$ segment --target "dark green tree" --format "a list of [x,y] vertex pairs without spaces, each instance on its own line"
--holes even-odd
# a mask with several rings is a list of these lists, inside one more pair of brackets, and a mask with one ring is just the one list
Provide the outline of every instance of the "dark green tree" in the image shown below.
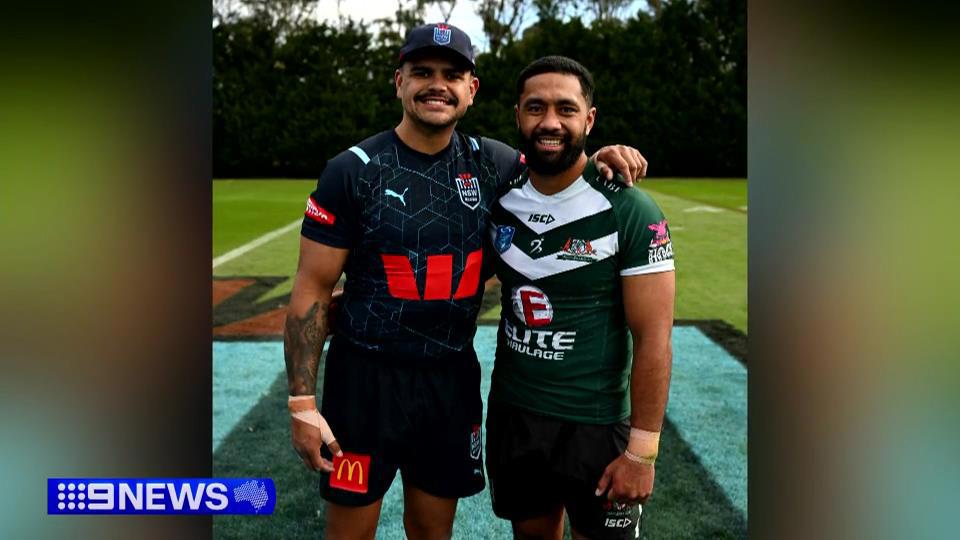
[[[516,144],[515,114],[516,76],[525,65],[542,55],[561,54],[575,58],[591,70],[596,80],[597,124],[589,140],[590,151],[605,144],[622,143],[638,147],[651,160],[651,173],[660,176],[745,176],[746,172],[746,9],[743,0],[664,0],[657,9],[643,10],[625,19],[594,20],[589,25],[563,14],[573,6],[573,0],[535,0],[539,19],[519,36],[503,41],[498,51],[481,54],[477,59],[480,92],[458,129]],[[378,33],[345,18],[336,24],[318,23],[309,18],[287,25],[277,23],[282,17],[247,11],[243,13],[221,1],[213,28],[214,176],[317,177],[328,159],[359,141],[399,122],[400,110],[393,85],[398,49],[409,27],[422,22],[425,0],[401,1],[393,18],[386,20]]]

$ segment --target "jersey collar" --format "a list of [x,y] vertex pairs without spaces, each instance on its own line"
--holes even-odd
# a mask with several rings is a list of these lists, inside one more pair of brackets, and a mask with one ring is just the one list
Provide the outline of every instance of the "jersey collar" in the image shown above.
[[526,178],[521,189],[524,195],[529,199],[546,204],[549,204],[567,200],[578,195],[584,191],[591,188],[586,179],[595,179],[599,174],[592,158],[588,162],[581,175],[567,187],[561,191],[551,195],[546,195],[536,190],[529,178],[529,171],[525,172]]

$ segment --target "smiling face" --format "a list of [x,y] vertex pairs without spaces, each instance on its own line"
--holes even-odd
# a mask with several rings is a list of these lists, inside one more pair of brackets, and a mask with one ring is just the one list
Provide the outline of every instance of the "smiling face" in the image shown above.
[[597,110],[587,104],[579,80],[575,75],[563,73],[542,73],[526,80],[516,108],[516,119],[528,167],[539,174],[550,176],[555,175],[570,168],[583,154],[586,136],[592,128]]
[[432,131],[438,131],[451,127],[461,118],[472,103],[480,82],[466,67],[442,56],[425,56],[404,63],[395,73],[397,96],[402,102],[405,116],[420,127]]

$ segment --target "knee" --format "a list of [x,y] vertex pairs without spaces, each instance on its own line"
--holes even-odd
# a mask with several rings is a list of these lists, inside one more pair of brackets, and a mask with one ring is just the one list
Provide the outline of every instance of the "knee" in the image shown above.
[[540,529],[513,527],[513,540],[554,540],[556,537],[552,531],[547,531]]
[[332,525],[328,523],[324,531],[324,538],[327,540],[374,540],[376,531],[376,523],[372,526],[364,525],[358,526],[354,526],[339,524]]
[[442,523],[432,522],[428,519],[422,519],[409,513],[405,513],[404,518],[404,524],[407,540],[451,540],[452,536],[452,523]]
[[559,540],[563,538],[563,517],[562,510],[557,514],[545,516],[533,519],[520,521],[512,521],[512,527],[514,540]]
[[371,509],[367,511],[356,509],[346,509],[328,503],[324,536],[328,540],[374,540],[378,523],[379,512]]

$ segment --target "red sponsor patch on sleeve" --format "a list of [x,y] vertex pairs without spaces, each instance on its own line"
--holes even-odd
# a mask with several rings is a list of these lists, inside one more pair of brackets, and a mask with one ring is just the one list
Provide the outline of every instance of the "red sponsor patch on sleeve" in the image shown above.
[[333,470],[330,474],[329,487],[359,493],[367,493],[369,484],[370,464],[371,456],[344,452],[342,456],[334,456],[333,463]]
[[525,156],[521,151],[520,156],[520,163],[522,164],[526,164],[526,160]]
[[333,225],[336,219],[335,215],[318,205],[315,200],[308,196],[307,206],[305,211],[305,215],[315,221],[327,225]]

